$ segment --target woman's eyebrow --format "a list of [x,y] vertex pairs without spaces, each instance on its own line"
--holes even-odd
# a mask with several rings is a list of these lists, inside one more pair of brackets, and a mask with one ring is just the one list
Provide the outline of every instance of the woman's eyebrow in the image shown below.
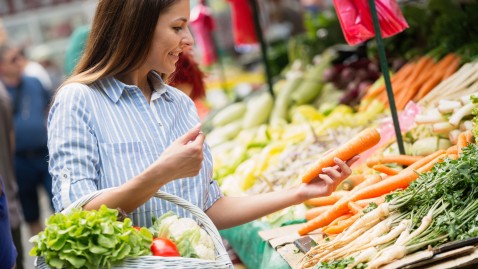
[[176,19],[176,21],[180,20],[181,21],[186,22],[189,20],[187,18],[183,17]]

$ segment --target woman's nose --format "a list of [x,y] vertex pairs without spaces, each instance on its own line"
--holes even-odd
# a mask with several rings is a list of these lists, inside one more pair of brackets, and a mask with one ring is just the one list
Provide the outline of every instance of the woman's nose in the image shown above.
[[189,29],[188,27],[186,32],[185,30],[185,35],[182,40],[182,44],[185,46],[191,46],[191,48],[194,44],[194,40],[190,30]]

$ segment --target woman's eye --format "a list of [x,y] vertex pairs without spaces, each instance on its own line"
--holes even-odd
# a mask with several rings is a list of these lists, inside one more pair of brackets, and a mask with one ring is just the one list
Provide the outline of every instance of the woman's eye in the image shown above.
[[173,27],[173,29],[177,32],[181,31],[182,29],[182,27]]

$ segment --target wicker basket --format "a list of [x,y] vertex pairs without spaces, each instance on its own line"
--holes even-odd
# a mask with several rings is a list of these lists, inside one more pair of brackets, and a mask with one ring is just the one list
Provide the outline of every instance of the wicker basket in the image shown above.
[[[130,258],[126,259],[119,264],[115,264],[112,268],[151,268],[160,269],[164,268],[173,269],[184,269],[188,268],[195,269],[232,269],[234,268],[225,248],[222,242],[221,236],[215,226],[206,214],[196,206],[181,198],[161,191],[158,191],[154,196],[158,198],[163,199],[178,205],[191,212],[196,218],[199,223],[210,236],[215,245],[216,253],[216,261],[191,258],[174,257],[142,256],[135,258]],[[80,208],[101,194],[110,189],[103,189],[81,198],[76,201],[61,213],[68,213],[74,208]],[[50,269],[43,257],[37,257],[35,261],[35,267],[41,269]]]

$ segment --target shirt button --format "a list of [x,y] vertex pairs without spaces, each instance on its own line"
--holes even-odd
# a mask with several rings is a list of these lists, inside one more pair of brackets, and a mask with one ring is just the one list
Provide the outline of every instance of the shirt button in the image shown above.
[[63,174],[63,178],[67,178],[69,176],[67,174]]

